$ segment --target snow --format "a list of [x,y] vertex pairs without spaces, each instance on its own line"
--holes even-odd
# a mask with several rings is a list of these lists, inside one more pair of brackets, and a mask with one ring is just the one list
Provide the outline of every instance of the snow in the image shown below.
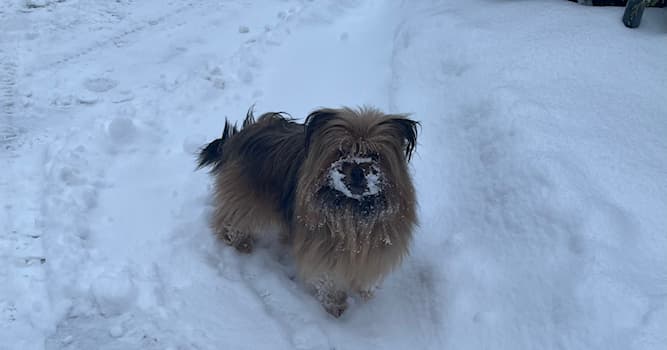
[[[289,0],[270,2],[226,1],[14,1],[0,2],[0,281],[0,349],[618,349],[663,349],[667,341],[667,158],[667,116],[666,11],[646,8],[641,27],[632,31],[621,24],[622,8],[592,8],[565,1],[459,1]],[[204,172],[194,172],[198,147],[220,135],[225,116],[240,122],[252,103],[257,111],[285,111],[300,119],[315,108],[370,104],[389,112],[408,113],[423,124],[411,168],[418,193],[420,222],[410,254],[367,302],[354,301],[341,319],[332,319],[296,280],[289,255],[270,243],[262,244],[247,257],[214,240],[206,221],[211,209],[211,178]]]
[[[381,190],[381,170],[373,163],[371,158],[365,157],[347,156],[349,157],[344,157],[332,163],[328,172],[329,186],[347,197],[357,200],[366,197],[377,195]],[[345,163],[366,164],[370,164],[369,167],[370,171],[364,175],[366,186],[364,190],[361,194],[356,194],[352,193],[344,181],[345,175],[343,171],[343,166]]]

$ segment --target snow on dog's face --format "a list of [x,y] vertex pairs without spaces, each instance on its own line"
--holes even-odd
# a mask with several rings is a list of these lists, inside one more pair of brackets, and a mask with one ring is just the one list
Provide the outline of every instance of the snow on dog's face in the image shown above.
[[328,174],[328,186],[349,198],[360,200],[366,197],[378,195],[382,188],[382,179],[383,175],[376,161],[377,156],[347,156],[340,159],[331,164]]

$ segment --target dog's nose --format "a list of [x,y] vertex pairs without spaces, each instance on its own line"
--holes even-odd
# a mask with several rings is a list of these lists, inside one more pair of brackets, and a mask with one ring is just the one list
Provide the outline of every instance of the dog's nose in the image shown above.
[[363,185],[364,177],[364,173],[362,168],[358,166],[356,166],[351,169],[350,176],[351,183],[358,186]]

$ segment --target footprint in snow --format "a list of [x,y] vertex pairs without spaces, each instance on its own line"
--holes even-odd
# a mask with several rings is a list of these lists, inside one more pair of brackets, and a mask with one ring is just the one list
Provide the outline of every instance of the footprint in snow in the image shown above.
[[84,87],[88,90],[92,92],[102,93],[110,90],[114,88],[118,85],[118,81],[106,78],[93,78],[87,79],[84,83]]

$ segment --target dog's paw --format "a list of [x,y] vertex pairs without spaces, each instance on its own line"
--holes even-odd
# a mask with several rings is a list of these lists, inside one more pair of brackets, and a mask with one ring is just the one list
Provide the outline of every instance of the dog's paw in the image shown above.
[[344,302],[339,304],[335,304],[323,305],[326,311],[331,315],[336,318],[339,318],[346,310],[348,306],[347,302]]
[[254,238],[250,235],[230,230],[226,230],[221,232],[219,236],[224,243],[235,248],[239,252],[245,254],[250,254],[253,250],[254,242]]
[[248,254],[252,253],[254,245],[254,240],[251,236],[247,236],[242,239],[239,240],[233,245],[237,251],[244,254]]
[[375,291],[372,289],[368,289],[370,290],[361,290],[358,292],[359,296],[362,300],[362,301],[366,302],[373,298],[375,295]]
[[337,318],[341,316],[344,313],[348,306],[347,299],[347,293],[340,291],[336,291],[334,292],[329,292],[325,294],[320,296],[320,303],[328,313]]

